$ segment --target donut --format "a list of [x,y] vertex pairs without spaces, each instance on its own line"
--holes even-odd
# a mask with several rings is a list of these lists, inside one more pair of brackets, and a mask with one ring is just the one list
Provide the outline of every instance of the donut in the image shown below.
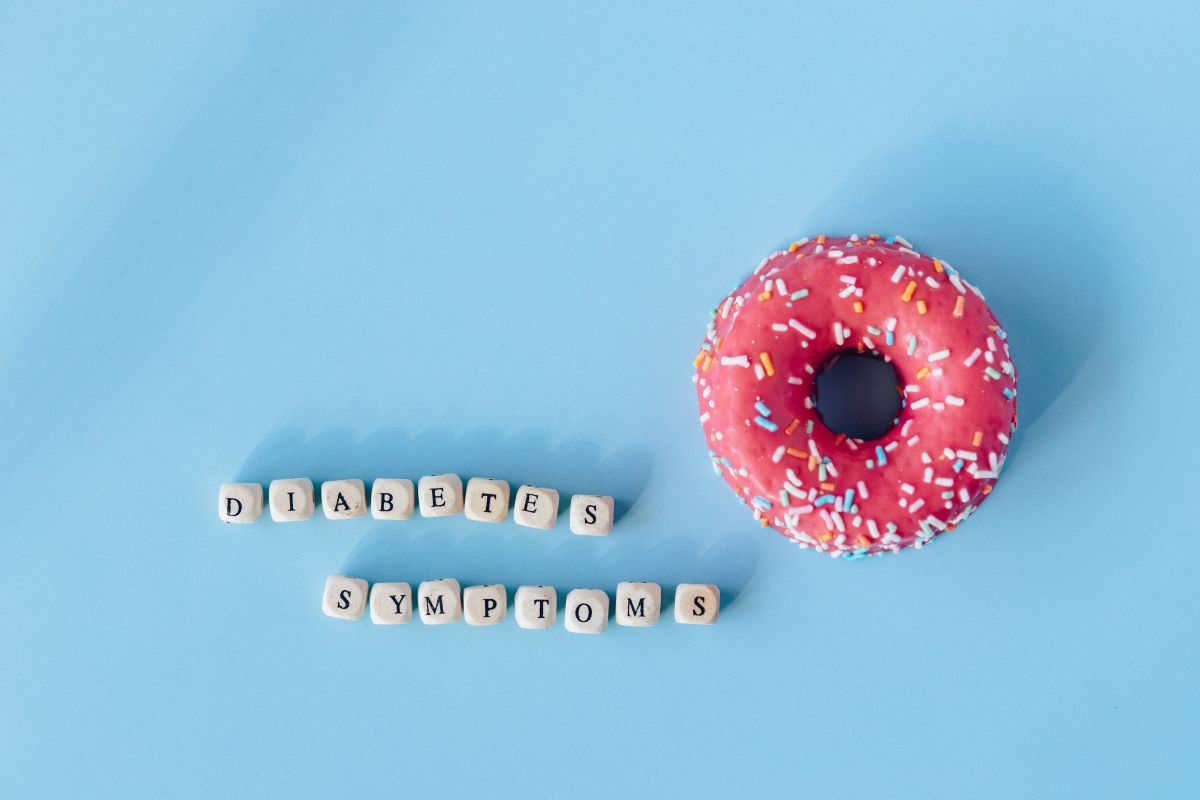
[[[717,305],[694,363],[700,417],[713,466],[763,527],[770,526],[801,546],[851,559],[923,546],[969,517],[993,490],[1017,425],[1016,376],[1005,333],[979,291],[946,262],[917,252],[904,238],[806,237],[764,259],[750,277]],[[890,429],[878,439],[866,440],[836,433],[824,424],[816,403],[817,377],[847,352],[868,355],[892,364],[898,379],[899,409]]]

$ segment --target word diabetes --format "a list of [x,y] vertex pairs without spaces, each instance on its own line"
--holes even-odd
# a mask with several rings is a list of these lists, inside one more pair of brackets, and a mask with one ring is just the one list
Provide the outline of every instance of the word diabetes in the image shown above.
[[[416,507],[422,517],[440,517],[464,514],[467,519],[478,522],[499,523],[507,520],[511,504],[513,520],[520,526],[548,530],[555,526],[559,511],[559,494],[555,489],[521,484],[513,496],[508,482],[500,479],[477,477],[470,478],[465,487],[457,473],[422,476],[414,487],[412,480],[400,478],[378,478],[373,481],[369,492],[361,479],[332,480],[321,483],[319,501],[326,517],[332,520],[343,520],[365,517],[369,510],[373,518],[381,520],[408,520]],[[271,480],[268,491],[268,503],[272,519],[277,522],[292,522],[312,519],[318,500],[312,479],[307,478]],[[570,531],[579,535],[606,536],[611,532],[614,521],[614,502],[612,496],[579,494],[570,497]],[[218,510],[219,518],[226,523],[254,523],[261,517],[263,506],[263,487],[256,483],[227,483],[220,486]]]

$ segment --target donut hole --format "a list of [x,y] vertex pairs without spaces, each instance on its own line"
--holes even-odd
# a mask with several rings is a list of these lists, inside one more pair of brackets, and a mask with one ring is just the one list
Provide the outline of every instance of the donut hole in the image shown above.
[[835,433],[856,439],[870,440],[882,437],[897,423],[901,400],[898,375],[893,365],[874,354],[851,351],[836,354],[823,365],[816,378],[815,405],[822,422]]

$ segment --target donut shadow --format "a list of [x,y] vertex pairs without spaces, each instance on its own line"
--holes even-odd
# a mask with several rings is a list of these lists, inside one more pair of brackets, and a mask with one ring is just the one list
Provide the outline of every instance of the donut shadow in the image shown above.
[[987,301],[1006,330],[1018,376],[1019,429],[1011,447],[1014,455],[1024,435],[1039,423],[1094,352],[1111,316],[1111,263],[1105,236],[1110,227],[1096,201],[1107,193],[1077,163],[1063,144],[1031,141],[1017,142],[953,132],[940,134],[888,154],[862,166],[808,218],[810,231],[833,233],[903,234],[921,251],[947,260],[983,291]]

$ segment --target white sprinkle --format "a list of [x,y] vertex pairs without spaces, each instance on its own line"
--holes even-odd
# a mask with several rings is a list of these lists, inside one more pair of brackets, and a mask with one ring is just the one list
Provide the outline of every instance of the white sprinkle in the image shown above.
[[970,500],[970,495],[966,488],[960,488],[959,495],[961,501],[965,503]]
[[919,435],[915,435],[907,440],[907,445],[912,446],[920,441]]
[[892,283],[899,283],[903,276],[905,272],[906,268],[904,265],[901,265],[896,268],[891,278]]
[[868,499],[869,497],[865,483],[862,480],[857,483],[858,492],[861,499]]
[[793,385],[803,385],[804,382],[802,378],[800,378],[793,376],[788,376],[787,383]]
[[837,263],[840,264],[854,264],[859,262],[859,258],[856,254],[851,256],[847,256],[839,259]]
[[721,356],[721,364],[724,366],[733,366],[750,367],[748,356],[744,355],[738,356]]
[[886,329],[894,332],[897,324],[897,319],[894,317],[889,317],[885,324]]
[[831,250],[827,253],[827,257],[832,258],[840,258],[844,255],[843,251],[839,250]]
[[916,502],[910,505],[908,511],[911,513],[915,513],[920,507],[924,505],[924,498],[916,500]]
[[773,323],[771,326],[772,330],[779,332],[785,332],[788,330],[788,326],[786,324],[778,323]]
[[933,476],[933,471],[931,467],[925,467],[923,475],[923,481],[926,483],[931,483]]
[[981,354],[983,350],[976,348],[967,359],[963,362],[965,366],[969,367],[972,366]]
[[935,280],[932,276],[927,276],[925,281],[931,288],[936,289],[940,288],[939,282]]
[[788,325],[809,339],[815,339],[817,335],[814,331],[800,323],[794,319],[789,319]]
[[772,462],[778,463],[781,459],[784,454],[786,447],[781,444],[775,451],[772,457]]
[[780,295],[788,295],[787,289],[785,284],[781,278],[777,278],[775,282],[777,290]]
[[933,362],[939,361],[949,357],[950,353],[949,349],[943,349],[930,354],[927,360],[932,363]]
[[915,488],[911,484],[905,483],[901,483],[901,490],[910,495],[913,495],[915,492]]
[[918,400],[911,404],[910,408],[914,409],[914,410],[928,406],[930,404],[930,400],[927,396]]
[[902,247],[907,248],[912,248],[912,244],[903,237],[898,235],[892,237],[894,242]]
[[845,340],[843,333],[842,325],[840,321],[834,323],[834,334],[836,341],[839,346],[844,344]]
[[936,485],[944,487],[952,487],[954,483],[953,479],[949,478],[939,478],[934,481]]
[[965,401],[963,398],[951,395],[947,395],[945,399],[946,403],[953,406],[960,407],[964,405]]
[[707,422],[711,416],[709,412],[704,412],[700,417],[700,421],[703,423]]
[[957,450],[956,453],[957,457],[965,460],[972,461],[977,461],[977,454],[972,451]]
[[876,522],[872,519],[867,519],[867,527],[870,534],[873,539],[878,539],[880,535]]
[[758,380],[762,380],[765,376],[765,372],[761,364],[755,363],[754,368],[755,373]]

